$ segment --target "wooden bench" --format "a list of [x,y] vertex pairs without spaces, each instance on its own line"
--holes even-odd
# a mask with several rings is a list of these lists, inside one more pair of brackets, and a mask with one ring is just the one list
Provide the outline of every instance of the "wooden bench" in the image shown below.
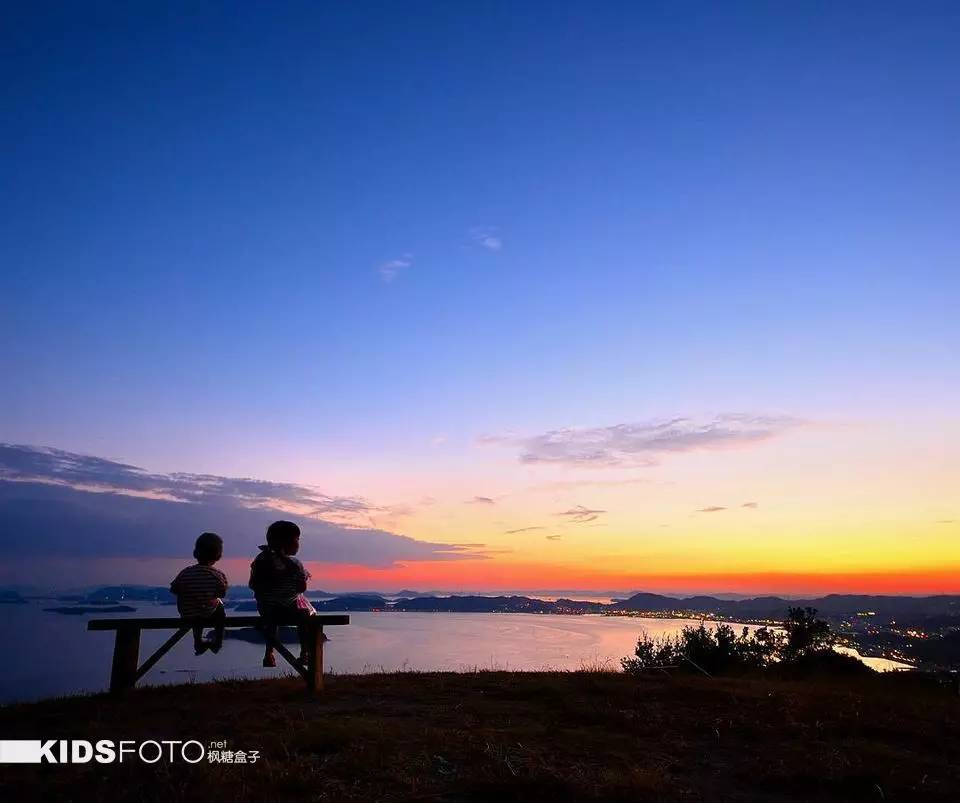
[[[116,631],[110,682],[110,692],[117,692],[131,688],[184,636],[191,631],[192,622],[179,618],[133,618],[95,619],[88,622],[88,631]],[[351,618],[347,615],[315,615],[305,620],[309,631],[309,642],[314,647],[310,652],[308,665],[304,667],[279,640],[269,637],[264,631],[264,622],[260,616],[226,616],[224,623],[225,628],[253,627],[259,629],[265,638],[304,679],[309,689],[318,691],[323,689],[323,625],[348,625]],[[176,630],[174,634],[140,665],[139,660],[140,636],[142,630]]]

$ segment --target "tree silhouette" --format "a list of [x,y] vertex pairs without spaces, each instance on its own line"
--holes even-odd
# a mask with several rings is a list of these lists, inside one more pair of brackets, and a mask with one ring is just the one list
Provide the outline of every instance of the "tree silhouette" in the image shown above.
[[791,607],[784,625],[787,635],[787,643],[786,648],[789,654],[797,656],[811,652],[828,649],[833,641],[829,623],[824,620],[817,618],[817,609],[810,607]]

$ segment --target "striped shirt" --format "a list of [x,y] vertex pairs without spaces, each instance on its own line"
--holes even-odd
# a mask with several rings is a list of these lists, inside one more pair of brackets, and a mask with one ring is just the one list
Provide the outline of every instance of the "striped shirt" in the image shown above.
[[272,549],[261,547],[261,552],[251,565],[250,587],[253,591],[260,608],[296,608],[302,590],[310,576],[300,561],[295,557],[284,555]]
[[228,587],[227,579],[224,573],[214,567],[200,564],[195,564],[182,570],[173,581],[171,585],[171,592],[176,595],[178,610],[182,617],[189,618],[205,617],[213,614],[222,602],[221,597],[225,595]]

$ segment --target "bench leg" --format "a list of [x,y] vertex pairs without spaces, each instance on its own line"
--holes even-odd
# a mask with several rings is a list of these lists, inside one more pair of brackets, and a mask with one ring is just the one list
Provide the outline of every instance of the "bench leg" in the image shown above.
[[136,683],[138,666],[140,638],[140,627],[119,627],[116,633],[110,683],[110,691],[114,693],[133,687]]
[[163,656],[184,636],[191,631],[191,627],[182,627],[173,635],[145,661],[143,665],[138,668],[135,675],[134,682],[139,680],[150,671]]
[[311,627],[312,647],[309,654],[309,661],[306,680],[309,688],[313,691],[319,692],[323,690],[323,644],[324,638],[322,625],[315,625]]

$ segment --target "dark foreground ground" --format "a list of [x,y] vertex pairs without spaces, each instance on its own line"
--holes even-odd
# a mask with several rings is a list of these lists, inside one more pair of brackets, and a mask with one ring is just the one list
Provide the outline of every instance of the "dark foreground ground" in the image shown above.
[[0,739],[23,738],[227,740],[229,750],[260,750],[256,764],[147,764],[0,766],[0,801],[308,801],[510,801],[777,800],[954,801],[960,798],[960,699],[935,684],[890,675],[843,680],[713,679],[689,676],[636,678],[610,673],[490,674],[403,674],[332,677],[323,696],[310,699],[294,679],[141,689],[116,699],[103,695],[0,708]]

